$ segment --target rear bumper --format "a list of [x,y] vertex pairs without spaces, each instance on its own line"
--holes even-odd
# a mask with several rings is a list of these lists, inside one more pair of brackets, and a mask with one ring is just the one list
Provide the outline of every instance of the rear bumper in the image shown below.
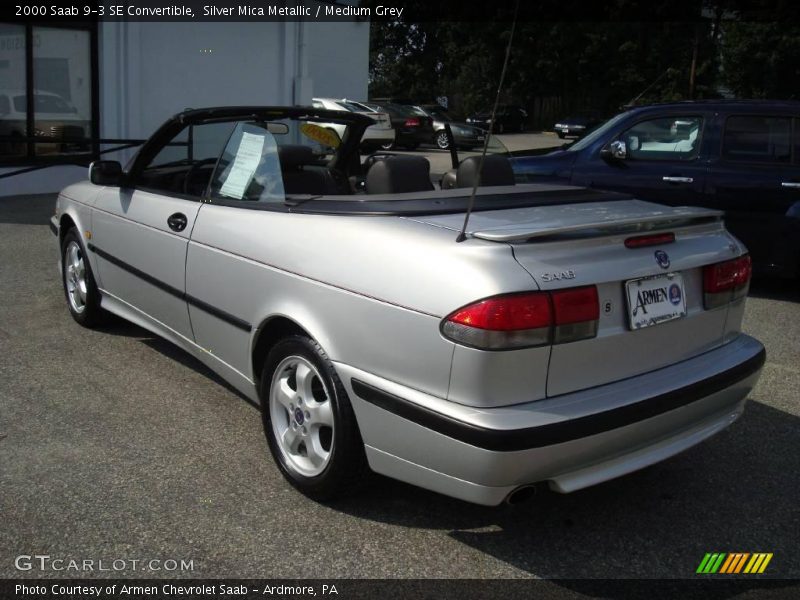
[[587,390],[523,404],[481,410],[432,397],[341,364],[336,367],[351,396],[371,467],[376,471],[447,495],[482,504],[496,505],[519,486],[547,480],[555,491],[570,492],[640,469],[689,448],[731,424],[743,411],[745,400],[758,378],[766,356],[762,344],[743,334],[730,343],[692,359],[650,373]]
[[464,135],[462,134],[458,135],[454,134],[453,137],[456,144],[459,145],[477,146],[483,144],[485,139],[485,135],[481,134],[469,135]]
[[395,139],[395,132],[394,128],[382,129],[371,127],[366,129],[362,138],[362,143],[366,142],[370,142],[378,144],[387,144],[393,142]]
[[432,128],[402,128],[396,130],[396,141],[399,145],[406,144],[411,144],[432,143],[434,136],[434,132]]

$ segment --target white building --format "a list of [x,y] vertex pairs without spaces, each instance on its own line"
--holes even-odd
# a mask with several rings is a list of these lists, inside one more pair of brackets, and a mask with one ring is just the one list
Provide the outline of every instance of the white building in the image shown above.
[[[0,136],[65,135],[83,130],[83,135],[98,139],[146,139],[167,117],[186,108],[233,105],[310,105],[313,95],[367,99],[369,28],[368,21],[336,22],[129,22],[117,21],[74,27],[49,27],[0,23]],[[0,141],[0,175],[29,166],[75,160],[90,149],[88,145],[32,144],[9,141]],[[57,191],[66,184],[85,178],[85,168],[63,165],[0,179],[0,195]],[[103,157],[125,159],[132,151]],[[99,150],[114,147],[105,143]]]

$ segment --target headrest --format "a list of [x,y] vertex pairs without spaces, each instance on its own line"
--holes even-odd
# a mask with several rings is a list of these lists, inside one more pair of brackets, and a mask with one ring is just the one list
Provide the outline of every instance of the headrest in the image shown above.
[[[479,186],[506,186],[515,184],[514,174],[510,162],[505,156],[493,154],[484,156],[483,171],[480,178]],[[463,160],[458,167],[456,177],[456,187],[462,188],[467,187],[473,187],[478,174],[481,156],[473,156]]]
[[366,193],[371,194],[383,194],[424,191],[429,191],[435,189],[430,179],[430,164],[426,158],[415,156],[388,156],[384,159],[375,162],[368,171],[366,177]]
[[314,163],[314,155],[311,147],[303,145],[278,145],[278,156],[283,170],[290,170],[298,168],[305,165]]

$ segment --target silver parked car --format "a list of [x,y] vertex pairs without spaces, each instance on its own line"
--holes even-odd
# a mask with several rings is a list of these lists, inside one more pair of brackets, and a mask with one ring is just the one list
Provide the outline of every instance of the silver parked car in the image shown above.
[[[323,501],[362,485],[370,470],[471,502],[494,505],[539,481],[566,493],[634,471],[680,452],[730,425],[741,414],[766,358],[763,346],[740,330],[751,266],[745,248],[724,229],[720,213],[704,209],[665,207],[621,195],[573,187],[515,184],[507,158],[488,155],[478,180],[478,156],[461,162],[448,189],[435,189],[424,157],[374,155],[362,165],[357,146],[371,119],[359,114],[298,107],[236,107],[185,111],[164,123],[124,171],[116,161],[96,161],[89,169],[90,180],[62,190],[51,225],[58,242],[61,273],[69,312],[80,325],[96,326],[111,312],[166,338],[206,364],[261,407],[268,446],[285,479],[308,496]],[[325,144],[325,123],[341,122],[347,129],[337,149]],[[456,243],[473,187],[479,182],[465,242]]]
[[[324,98],[312,98],[312,104],[314,108],[355,112],[369,117],[375,122],[364,131],[361,142],[361,149],[366,151],[375,150],[384,146],[391,146],[395,139],[395,132],[388,114],[381,112],[375,111],[357,103],[346,99]],[[347,125],[339,123],[330,123],[326,125],[331,131],[335,132],[340,139],[344,134]]]

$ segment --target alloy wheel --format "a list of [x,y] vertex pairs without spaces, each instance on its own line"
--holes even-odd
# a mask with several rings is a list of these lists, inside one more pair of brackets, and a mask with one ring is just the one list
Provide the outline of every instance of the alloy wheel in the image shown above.
[[288,467],[304,477],[314,477],[320,475],[330,462],[333,442],[334,418],[330,393],[316,367],[304,357],[295,355],[285,358],[276,368],[272,379],[269,396],[271,424],[275,439]]
[[82,249],[76,241],[71,241],[67,246],[64,256],[64,261],[65,279],[67,291],[67,296],[71,307],[75,313],[79,314],[83,313],[86,307],[87,295],[88,291],[87,284],[86,271]]

